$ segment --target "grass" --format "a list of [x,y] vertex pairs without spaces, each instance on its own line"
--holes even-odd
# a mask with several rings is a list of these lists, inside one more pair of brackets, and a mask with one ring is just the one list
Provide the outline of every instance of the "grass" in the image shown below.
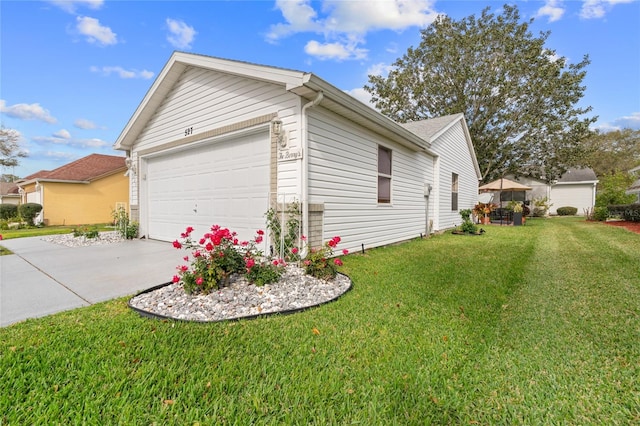
[[639,424],[640,416],[640,236],[621,229],[574,219],[530,220],[525,227],[490,227],[483,237],[443,235],[345,257],[343,271],[351,277],[355,288],[336,302],[298,314],[224,323],[200,324],[143,319],[128,309],[124,298],[0,329],[0,424],[364,424],[368,425],[481,424]]
[[[77,228],[81,226],[86,226],[91,227],[96,226],[100,232],[105,231],[110,231],[114,229],[112,225],[101,224],[99,225],[85,225],[63,226],[31,227],[18,229],[0,230],[0,235],[2,236],[2,240],[8,239],[30,237],[64,234],[72,233]],[[0,256],[13,254],[10,250],[0,245]]]
[[63,234],[67,234],[73,232],[74,229],[84,226],[90,227],[97,226],[99,231],[109,231],[114,229],[112,225],[101,224],[99,225],[71,225],[57,226],[33,227],[18,229],[1,230],[0,233],[4,239],[20,238],[27,237],[41,236]]

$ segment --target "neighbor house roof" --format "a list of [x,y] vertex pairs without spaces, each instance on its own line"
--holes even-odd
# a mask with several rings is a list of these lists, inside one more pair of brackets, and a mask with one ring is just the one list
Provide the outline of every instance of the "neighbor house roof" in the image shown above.
[[184,71],[190,66],[248,78],[281,85],[288,91],[310,101],[314,100],[321,91],[323,95],[321,106],[407,147],[416,151],[421,150],[434,154],[426,141],[377,111],[348,94],[311,73],[208,56],[183,52],[174,52],[146,94],[115,143],[114,148],[120,150],[129,150]]
[[121,156],[116,156],[100,154],[92,154],[72,162],[50,171],[40,171],[25,178],[18,184],[23,185],[35,181],[51,181],[83,183],[88,183],[95,180],[115,173],[126,169],[125,158]]
[[0,196],[14,195],[19,193],[19,189],[17,185],[15,183],[11,182],[0,182]]
[[590,182],[597,182],[598,179],[593,169],[587,168],[571,168],[564,173],[557,181],[558,184],[567,183]]

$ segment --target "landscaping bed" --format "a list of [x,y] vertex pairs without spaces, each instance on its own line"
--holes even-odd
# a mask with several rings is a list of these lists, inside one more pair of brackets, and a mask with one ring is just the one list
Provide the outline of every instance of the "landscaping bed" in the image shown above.
[[624,221],[605,221],[606,224],[611,226],[622,227],[632,232],[640,234],[640,222]]

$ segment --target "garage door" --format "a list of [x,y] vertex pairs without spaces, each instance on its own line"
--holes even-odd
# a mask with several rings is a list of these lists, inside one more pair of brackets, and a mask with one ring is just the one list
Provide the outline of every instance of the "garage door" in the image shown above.
[[237,231],[241,240],[253,239],[256,229],[264,229],[265,220],[264,215],[268,207],[270,146],[267,132],[260,132],[229,140],[206,144],[191,149],[149,158],[147,162],[146,199],[149,238],[170,241],[177,239],[187,226],[193,226],[195,230],[194,236],[199,238],[215,224]]

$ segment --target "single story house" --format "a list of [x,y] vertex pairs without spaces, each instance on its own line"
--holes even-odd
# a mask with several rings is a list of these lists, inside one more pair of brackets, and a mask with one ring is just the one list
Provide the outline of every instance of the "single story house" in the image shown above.
[[[590,210],[595,206],[596,186],[599,181],[593,169],[589,168],[570,168],[558,179],[549,183],[543,180],[532,178],[521,178],[510,177],[514,180],[533,189],[529,191],[512,194],[518,197],[526,197],[527,201],[547,197],[551,206],[548,213],[552,215],[556,215],[558,207],[577,207],[577,215],[584,215],[586,211]],[[502,194],[502,199],[509,199],[509,194]]]
[[265,213],[278,200],[300,202],[302,229],[311,246],[318,246],[335,235],[342,238],[341,249],[357,250],[394,243],[455,226],[461,222],[459,210],[474,207],[480,173],[464,117],[460,114],[404,126],[393,121],[312,73],[304,72],[175,51],[128,122],[114,145],[115,149],[126,151],[129,166],[131,217],[140,221],[140,236],[172,242],[189,226],[195,227],[195,235],[201,235],[215,224],[237,231],[241,239],[253,238],[257,229],[265,229]]
[[630,173],[636,176],[637,178],[632,184],[626,191],[626,194],[632,194],[636,196],[636,200],[634,202],[636,203],[640,203],[640,166],[639,166],[629,170],[629,174]]
[[17,183],[21,197],[21,203],[31,202],[41,204],[44,208],[36,219],[38,223],[43,222],[48,225],[77,225],[107,223],[113,222],[113,212],[120,208],[128,209],[129,181],[125,173],[127,169],[124,156],[92,154],[51,171],[41,171],[26,177]]
[[19,187],[15,183],[11,182],[0,182],[0,204],[9,204],[18,205],[20,201]]

